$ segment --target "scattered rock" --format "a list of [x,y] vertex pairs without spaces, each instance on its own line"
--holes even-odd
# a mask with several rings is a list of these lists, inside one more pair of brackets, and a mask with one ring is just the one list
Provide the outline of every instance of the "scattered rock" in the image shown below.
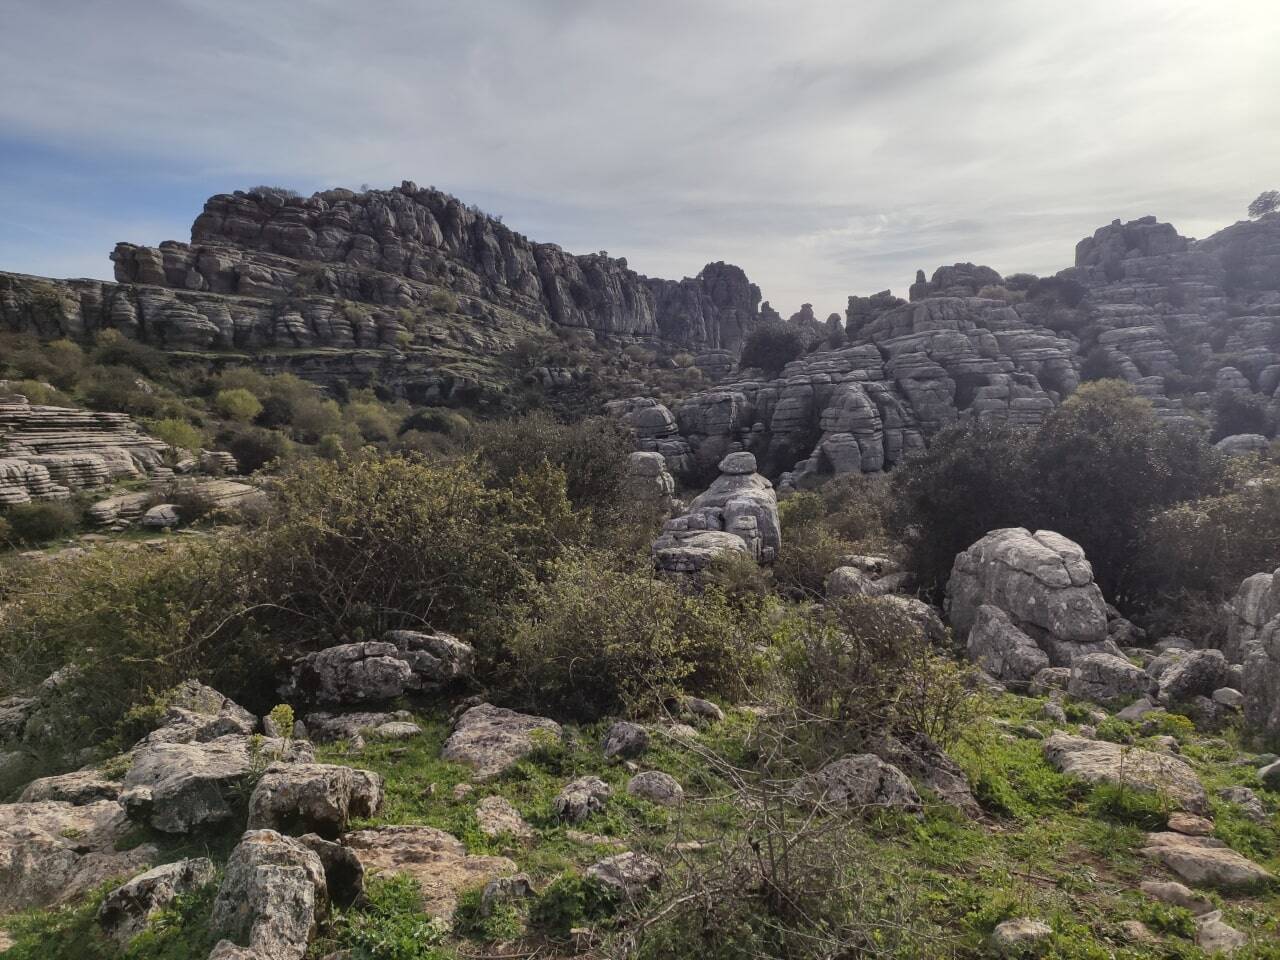
[[510,802],[499,796],[489,796],[484,798],[477,804],[475,815],[481,832],[491,837],[497,837],[505,834],[517,839],[531,839],[535,835],[533,829],[529,826]]
[[1007,957],[1019,957],[1038,956],[1045,949],[1052,934],[1052,929],[1046,924],[1040,921],[1028,918],[1006,920],[996,926],[991,936],[991,947],[998,956]]
[[1213,691],[1211,697],[1214,702],[1222,706],[1235,710],[1243,709],[1245,697],[1242,692],[1231,687],[1222,687]]
[[[229,735],[204,743],[150,743],[135,749],[131,766],[123,781],[120,801],[130,817],[165,833],[182,834],[204,827],[223,823],[232,818],[239,790],[255,763],[249,737]],[[258,746],[263,756],[306,762],[314,759],[309,744],[265,739]]]
[[608,759],[618,758],[623,759],[633,759],[640,756],[648,749],[650,741],[648,731],[641,725],[625,721],[620,721],[613,724],[606,733],[602,745],[604,756]]
[[1218,792],[1219,797],[1237,806],[1245,817],[1256,823],[1264,823],[1267,819],[1267,814],[1261,798],[1251,789],[1243,786],[1221,788]]
[[570,823],[580,823],[594,813],[603,809],[612,792],[608,784],[596,777],[588,776],[573,780],[564,787],[554,801],[553,808],[557,818]]
[[1280,759],[1263,767],[1258,770],[1258,777],[1263,786],[1271,791],[1280,793]]
[[522,714],[485,703],[472,707],[462,714],[442,750],[442,759],[464,764],[472,768],[477,780],[497,776],[536,748],[534,731],[546,731],[542,735],[557,741],[563,739],[560,725],[549,719]]
[[1145,715],[1158,709],[1154,703],[1147,697],[1142,697],[1120,710],[1116,715],[1118,719],[1128,722],[1134,722],[1139,720]]
[[1196,945],[1208,955],[1230,955],[1248,944],[1248,937],[1244,934],[1222,921],[1219,915],[1211,915],[1197,920]]
[[106,934],[125,945],[146,928],[148,921],[180,895],[191,893],[211,882],[216,877],[216,868],[207,857],[183,860],[158,866],[139,875],[108,893],[102,902],[97,915],[97,921]]
[[391,721],[378,725],[370,730],[371,735],[376,739],[385,740],[404,740],[416,738],[422,734],[422,729],[416,723],[404,721]]
[[685,715],[700,721],[716,723],[721,722],[725,719],[724,711],[716,704],[708,700],[696,697],[686,696],[681,701],[681,712]]
[[1028,686],[1028,693],[1033,696],[1045,696],[1056,690],[1066,691],[1071,678],[1071,669],[1067,667],[1046,667],[1036,672]]
[[266,960],[302,960],[327,903],[327,887],[322,863],[317,855],[300,842],[270,830],[246,831],[228,860],[222,884],[214,903],[209,922],[211,932],[235,946],[245,948]]
[[1157,698],[1160,703],[1167,706],[1186,702],[1197,696],[1210,696],[1213,691],[1226,685],[1230,680],[1229,666],[1221,651],[1213,649],[1184,651],[1182,656],[1166,667],[1158,676],[1159,689]]
[[1158,938],[1145,924],[1137,920],[1127,920],[1121,922],[1118,926],[1121,935],[1127,942],[1137,944],[1150,944],[1156,942]]
[[627,787],[628,794],[645,799],[663,806],[678,806],[683,800],[683,790],[680,784],[668,774],[658,771],[646,771],[636,775],[629,780]]
[[1123,705],[1142,695],[1148,688],[1150,681],[1146,672],[1123,658],[1104,653],[1092,653],[1079,656],[1072,663],[1068,692],[1071,696],[1114,707]]
[[885,736],[875,747],[876,755],[937,794],[938,798],[956,808],[972,819],[981,818],[982,811],[972,793],[968,779],[961,767],[929,737],[922,733]]
[[1211,820],[1181,811],[1176,811],[1169,816],[1167,827],[1171,831],[1189,836],[1211,836],[1214,831],[1214,825]]
[[0,915],[72,901],[110,878],[128,875],[152,865],[158,849],[148,843],[126,851],[115,849],[131,829],[124,812],[114,800],[78,805],[62,802],[0,804]]
[[482,890],[480,906],[481,916],[490,916],[498,905],[520,899],[530,899],[537,895],[530,878],[525,873],[519,873],[512,876],[496,878],[488,882]]
[[846,597],[871,596],[876,595],[875,580],[861,569],[851,566],[843,566],[835,569],[827,577],[825,583],[825,594],[828,600],[833,600]]
[[1207,813],[1208,805],[1204,789],[1192,769],[1182,760],[1138,748],[1126,748],[1114,743],[1087,739],[1056,731],[1044,744],[1044,754],[1049,763],[1060,772],[1093,783],[1123,783],[1139,791],[1163,793],[1182,809],[1195,813]]
[[516,873],[516,864],[505,857],[469,856],[462,843],[448,833],[431,827],[403,825],[355,831],[344,837],[344,844],[357,855],[365,871],[386,874],[401,873],[413,877],[422,890],[425,912],[434,917],[449,918],[456,907],[459,894],[464,890],[482,885],[495,878]]
[[809,798],[822,805],[862,813],[882,809],[891,809],[914,813],[922,809],[921,799],[909,780],[899,769],[870,754],[860,754],[833,761],[809,777],[801,789]]
[[381,806],[383,791],[382,777],[374,772],[331,764],[300,763],[296,764],[272,764],[260,778],[251,795],[249,804],[248,829],[269,829],[289,833],[316,833],[330,840],[344,831],[352,818],[372,816]]
[[1166,903],[1186,909],[1196,917],[1210,912],[1214,909],[1213,903],[1207,898],[1196,894],[1184,885],[1175,881],[1149,881],[1141,881],[1140,890],[1148,896]]
[[587,877],[627,898],[634,898],[648,889],[655,889],[661,885],[663,871],[660,863],[651,857],[636,852],[626,852],[601,860],[586,870]]
[[119,795],[121,785],[118,781],[108,780],[94,767],[65,774],[41,778],[29,783],[19,796],[19,802],[28,803],[47,801],[62,801],[77,805],[92,803],[103,800],[115,800]]
[[1066,714],[1061,705],[1053,701],[1046,701],[1042,706],[1041,711],[1041,715],[1050,722],[1057,725],[1065,725],[1067,722]]
[[1147,845],[1139,852],[1161,862],[1187,882],[1199,886],[1211,886],[1226,889],[1245,889],[1259,885],[1273,879],[1269,872],[1228,847],[1224,842],[1208,837],[1190,837],[1177,833],[1168,832],[1148,834]]

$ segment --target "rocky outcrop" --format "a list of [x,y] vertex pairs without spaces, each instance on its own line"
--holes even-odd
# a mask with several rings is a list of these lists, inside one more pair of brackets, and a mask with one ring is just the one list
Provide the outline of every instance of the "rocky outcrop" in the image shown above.
[[894,766],[871,754],[858,754],[831,762],[809,777],[797,788],[799,794],[820,806],[866,814],[886,809],[918,813],[922,808],[922,801],[908,778]]
[[[1076,543],[1051,531],[1030,532],[1023,528],[996,529],[956,558],[947,589],[946,608],[956,636],[969,638],[976,628],[980,636],[969,641],[971,654],[986,660],[1020,681],[1030,679],[1042,666],[1069,666],[1080,654],[1105,653],[1120,656],[1120,651],[1108,637],[1106,606],[1083,551]],[[1032,640],[1048,658],[1049,664],[1040,663],[1010,627]],[[979,621],[983,606],[991,606],[1007,614],[1008,623],[988,610]]]
[[1259,573],[1245,579],[1225,609],[1227,621],[1227,638],[1223,652],[1228,661],[1243,662],[1242,678],[1243,706],[1246,725],[1256,733],[1268,737],[1280,736],[1280,569],[1272,573]]
[[267,768],[255,786],[249,800],[248,829],[272,829],[288,833],[314,832],[330,840],[344,831],[352,818],[373,816],[381,806],[383,795],[383,779],[376,773],[339,765],[307,763],[274,764]]
[[1102,783],[1121,784],[1137,791],[1165,795],[1181,809],[1200,814],[1207,812],[1208,802],[1204,789],[1191,767],[1180,759],[1138,748],[1129,748],[1107,741],[1091,740],[1057,731],[1044,742],[1044,754],[1048,762],[1059,771],[1092,784]]
[[693,500],[685,514],[665,522],[661,536],[654,541],[653,552],[657,566],[664,571],[682,573],[701,570],[719,555],[739,551],[761,563],[772,563],[781,545],[781,530],[778,517],[777,498],[771,483],[756,472],[756,459],[749,453],[729,453],[719,464],[721,474],[708,490]]
[[345,706],[389,701],[408,694],[438,689],[447,684],[469,677],[474,667],[474,652],[470,646],[447,633],[394,630],[385,634],[383,640],[336,645],[305,655],[294,662],[287,680],[280,688],[281,696],[324,706]]
[[560,725],[549,719],[527,715],[485,703],[472,707],[462,714],[442,749],[441,758],[469,766],[478,780],[499,775],[536,748],[538,736],[560,741],[563,735]]
[[192,858],[161,865],[143,873],[109,892],[103,900],[97,915],[98,924],[106,934],[122,944],[127,944],[147,927],[148,922],[181,895],[193,893],[214,880],[216,872],[213,862],[206,858]]

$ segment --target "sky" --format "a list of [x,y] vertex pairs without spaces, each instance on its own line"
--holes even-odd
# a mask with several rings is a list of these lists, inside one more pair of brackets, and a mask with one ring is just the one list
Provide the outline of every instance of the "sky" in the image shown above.
[[1154,214],[1198,238],[1238,220],[1256,194],[1280,184],[1280,3],[1270,0],[361,0],[0,0],[0,269],[60,277],[111,277],[110,250],[118,240],[147,244],[186,239],[207,196],[264,183],[310,192],[334,186],[434,185],[498,215],[523,234],[579,252],[606,250],[651,277],[693,276],[710,260],[737,262],[784,316],[808,301],[821,316],[843,310],[848,296],[890,288],[903,296],[917,269],[970,260],[1010,272],[1051,273],[1071,265],[1075,242],[1109,221]]

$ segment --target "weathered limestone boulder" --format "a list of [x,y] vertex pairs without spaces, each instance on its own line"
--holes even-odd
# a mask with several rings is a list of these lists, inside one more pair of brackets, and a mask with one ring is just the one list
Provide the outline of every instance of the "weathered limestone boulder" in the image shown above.
[[721,474],[708,490],[693,500],[686,514],[667,521],[660,536],[654,541],[653,552],[658,568],[670,572],[692,572],[702,569],[715,558],[730,552],[744,552],[761,563],[772,563],[781,544],[776,494],[770,482],[756,472],[755,457],[748,453],[737,452],[726,455],[720,462]]
[[88,768],[78,771],[37,779],[28,784],[19,796],[19,803],[34,803],[46,801],[60,801],[78,805],[93,803],[103,800],[116,800],[121,788],[121,782],[107,779],[97,768]]
[[497,837],[505,834],[517,839],[531,839],[535,833],[512,804],[504,798],[495,795],[482,798],[476,807],[475,815],[481,832],[491,837]]
[[348,907],[358,901],[364,891],[364,868],[354,853],[343,844],[325,839],[316,834],[305,834],[295,839],[316,854],[322,864],[330,903],[340,907]]
[[939,746],[925,734],[917,732],[909,735],[887,736],[874,746],[874,751],[877,756],[932,791],[943,801],[953,806],[974,820],[981,816],[981,809],[972,793],[970,783],[962,768]]
[[313,832],[331,840],[344,831],[353,817],[370,817],[381,807],[383,795],[382,777],[374,772],[337,765],[309,763],[272,764],[260,778],[250,797],[247,829],[270,829],[285,833]]
[[212,881],[216,875],[214,864],[208,858],[192,858],[164,864],[142,873],[107,894],[98,910],[97,921],[104,932],[122,944],[126,944],[144,930],[151,919],[181,895],[193,893]]
[[338,712],[320,711],[307,713],[302,724],[309,739],[321,743],[367,735],[374,736],[374,732],[390,724],[409,723],[412,714],[408,711],[357,711]]
[[651,504],[665,510],[670,510],[675,490],[675,480],[668,471],[665,458],[658,452],[637,451],[629,455],[625,487],[626,495],[640,502]]
[[140,525],[146,528],[157,529],[164,529],[176,527],[181,522],[178,507],[173,504],[164,503],[155,505],[146,510],[139,521]]
[[1218,792],[1218,797],[1238,807],[1242,815],[1256,823],[1261,823],[1267,820],[1267,813],[1266,808],[1258,794],[1250,788],[1239,786],[1221,788]]
[[230,735],[247,736],[257,730],[258,720],[253,714],[219,692],[194,680],[186,680],[166,694],[166,710],[160,726],[142,739],[141,744],[206,742]]
[[661,885],[663,871],[660,863],[651,857],[635,852],[626,852],[600,860],[586,870],[586,877],[625,898],[635,898],[647,890],[655,889]]
[[1053,666],[1069,666],[1078,654],[1102,652],[1119,655],[1120,651],[1108,638],[1106,607],[1100,590],[1094,582],[1092,570],[1079,545],[1049,530],[1032,533],[1023,528],[1007,528],[991,532],[957,557],[947,589],[947,614],[958,635],[967,637],[977,620],[979,608],[987,604],[1005,612],[1014,626],[1037,643]]
[[1150,685],[1150,679],[1145,671],[1125,659],[1104,653],[1092,653],[1076,657],[1073,662],[1067,691],[1073,697],[1091,701],[1109,707],[1123,706],[1143,695]]
[[592,814],[603,810],[613,791],[609,785],[597,777],[587,776],[573,780],[564,787],[554,800],[553,809],[558,818],[570,823],[577,824],[585,820]]
[[827,599],[836,599],[853,596],[871,596],[876,594],[875,579],[856,566],[841,566],[832,571],[826,579],[824,590]]
[[1280,736],[1280,570],[1273,573],[1260,573],[1245,579],[1227,607],[1228,638],[1223,651],[1228,660],[1244,661],[1239,683],[1244,697],[1243,709],[1246,727],[1265,737]]
[[800,788],[801,795],[822,806],[867,813],[879,809],[891,809],[915,813],[922,809],[921,799],[909,780],[900,770],[870,753],[847,757],[831,762],[809,777]]
[[464,764],[472,768],[475,778],[483,779],[499,775],[536,747],[535,731],[546,731],[540,735],[557,741],[563,739],[560,725],[550,719],[523,714],[488,704],[478,704],[462,714],[442,749],[442,759]]
[[302,960],[328,903],[327,886],[323,866],[318,856],[303,843],[270,830],[256,830],[245,833],[227,862],[224,878],[214,903],[209,923],[214,935],[265,960]]
[[662,806],[679,806],[684,796],[683,789],[675,778],[661,771],[646,771],[635,775],[628,781],[626,789],[629,795],[641,798]]
[[971,660],[994,678],[1005,684],[1025,684],[1049,668],[1049,657],[1035,642],[1014,624],[1005,611],[991,604],[983,604],[978,607],[968,635],[967,650]]
[[383,702],[412,693],[431,690],[470,676],[474,667],[474,653],[470,646],[448,634],[398,630],[388,632],[382,641],[369,641],[333,646],[306,655],[294,663],[288,680],[281,688],[282,695],[323,705],[347,705]]
[[1169,706],[1188,702],[1198,696],[1212,696],[1214,691],[1225,686],[1230,680],[1229,665],[1220,650],[1207,649],[1186,652],[1159,673],[1157,698],[1162,705]]
[[1015,958],[1037,956],[1046,948],[1053,931],[1049,925],[1041,921],[1029,918],[1017,918],[1001,922],[995,927],[990,938],[991,946],[996,956]]
[[1225,437],[1214,444],[1215,449],[1229,457],[1236,457],[1264,453],[1270,446],[1271,442],[1265,436],[1258,434],[1236,434]]
[[1245,889],[1261,885],[1273,879],[1270,873],[1230,848],[1225,842],[1210,837],[1190,836],[1174,832],[1148,834],[1147,846],[1140,850],[1142,854],[1163,864],[1187,882],[1197,886],[1209,886],[1227,889]]
[[132,874],[149,866],[158,854],[157,847],[147,843],[124,851],[116,848],[132,827],[118,803],[108,800],[80,805],[52,801],[29,803],[0,804],[0,915],[70,902],[113,877]]
[[265,738],[255,747],[248,736],[227,735],[207,742],[185,743],[145,742],[135,749],[131,766],[123,781],[119,802],[131,818],[166,833],[184,834],[200,828],[227,823],[234,815],[237,797],[255,763],[254,750],[259,750],[263,758],[278,758],[284,762],[309,762],[315,759],[309,743]]
[[1222,652],[1231,663],[1243,663],[1262,647],[1262,632],[1280,613],[1280,579],[1273,573],[1263,572],[1246,578],[1227,605],[1227,639]]
[[354,831],[344,838],[344,844],[356,854],[366,872],[409,875],[419,884],[424,900],[424,909],[429,916],[447,918],[453,914],[460,892],[471,888],[482,886],[491,880],[517,873],[517,864],[505,857],[467,855],[464,845],[452,835],[431,827],[400,825]]
[[1208,802],[1203,786],[1190,766],[1178,758],[1138,748],[1127,748],[1107,741],[1091,740],[1058,731],[1044,741],[1043,751],[1048,763],[1061,772],[1093,784],[1102,783],[1122,784],[1137,791],[1163,794],[1181,809],[1200,814],[1208,812]]
[[603,752],[606,759],[633,759],[643,754],[649,748],[650,738],[648,731],[641,725],[626,721],[618,721],[613,724],[606,733],[602,745]]

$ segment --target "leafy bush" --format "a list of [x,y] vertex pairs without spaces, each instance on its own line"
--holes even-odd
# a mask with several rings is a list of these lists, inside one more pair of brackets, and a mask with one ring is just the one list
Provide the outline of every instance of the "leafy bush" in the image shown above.
[[75,532],[81,521],[80,511],[70,503],[63,501],[35,501],[11,506],[3,513],[12,539],[25,545],[36,545],[63,538]]
[[786,364],[802,356],[804,352],[804,338],[799,330],[779,320],[767,320],[756,325],[745,340],[739,363],[741,368],[758,368],[772,376],[778,375]]
[[445,960],[450,955],[442,947],[448,938],[449,926],[445,921],[428,917],[423,911],[422,893],[415,879],[405,875],[371,879],[361,903],[351,909],[339,912],[333,922],[330,936],[336,949],[349,951],[350,960]]
[[1260,434],[1269,438],[1275,436],[1277,423],[1267,401],[1262,395],[1252,393],[1242,394],[1232,391],[1223,391],[1214,398],[1214,423],[1211,440],[1216,441],[1228,436],[1239,434]]
[[489,470],[494,484],[506,486],[521,474],[548,465],[563,470],[566,479],[568,497],[575,507],[612,515],[626,504],[622,492],[632,447],[629,436],[617,422],[608,418],[592,418],[573,424],[560,423],[546,413],[534,412],[518,418],[476,425],[471,434],[472,447]]
[[788,526],[783,523],[782,544],[772,568],[773,576],[778,589],[783,595],[796,600],[821,598],[824,593],[826,579],[830,572],[840,565],[843,558],[855,552],[855,546],[832,531],[823,521],[812,521]]
[[553,936],[566,936],[572,928],[612,915],[618,907],[618,898],[608,888],[578,875],[565,873],[553,880],[534,903],[530,913],[530,926]]
[[221,414],[233,420],[244,423],[251,421],[261,413],[263,408],[259,399],[247,390],[242,388],[220,390],[214,399],[215,406]]
[[643,713],[681,690],[704,693],[736,691],[742,680],[750,630],[748,618],[739,617],[724,596],[712,590],[699,594],[687,593],[647,571],[615,570],[601,553],[572,552],[556,564],[549,581],[537,587],[517,618],[508,644],[514,687],[531,707],[581,719],[593,719],[613,713]]
[[1148,791],[1140,791],[1124,784],[1105,783],[1094,786],[1088,797],[1088,807],[1094,815],[1149,830],[1162,830],[1167,822],[1171,807],[1167,797]]
[[203,445],[204,439],[200,430],[188,421],[170,418],[157,421],[149,426],[149,430],[155,436],[171,446],[189,451],[198,451]]
[[169,367],[168,357],[164,352],[141,342],[127,338],[116,329],[101,330],[96,336],[95,343],[91,356],[94,363],[100,365],[125,367],[149,377],[156,378],[166,373]]
[[437,288],[431,292],[428,298],[428,303],[434,312],[450,314],[456,313],[459,307],[457,299],[449,290]]
[[273,462],[287,460],[292,454],[293,446],[288,438],[276,431],[250,425],[236,424],[221,431],[217,438],[218,448],[227,450],[234,456],[242,473],[252,473]]

